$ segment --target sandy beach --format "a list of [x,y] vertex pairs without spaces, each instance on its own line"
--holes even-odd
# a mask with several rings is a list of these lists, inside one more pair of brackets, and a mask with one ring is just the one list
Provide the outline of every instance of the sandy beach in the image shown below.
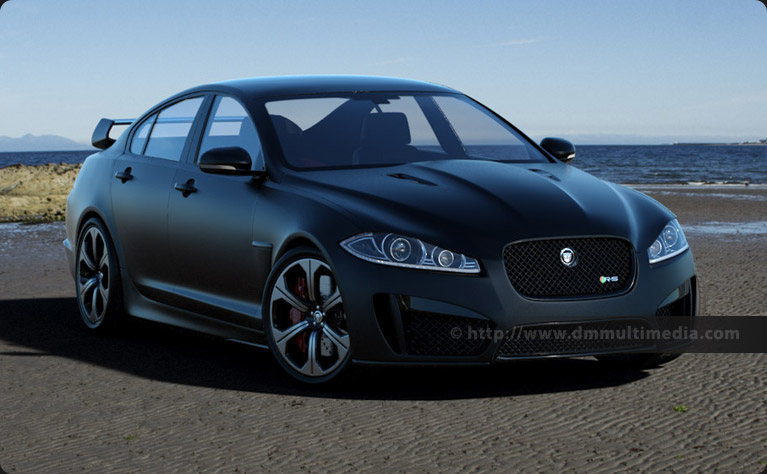
[[[423,369],[357,368],[338,384],[315,388],[302,386],[285,376],[268,353],[149,323],[136,323],[119,336],[95,337],[82,330],[62,249],[63,222],[32,225],[0,223],[0,445],[0,467],[7,472],[479,472],[721,472],[760,473],[767,468],[767,407],[765,400],[767,354],[688,354],[660,369],[620,372],[589,359],[519,362],[483,368]],[[654,186],[641,188],[676,212],[693,249],[703,292],[704,312],[711,315],[767,315],[767,211],[767,189],[762,187]],[[13,190],[0,193],[0,200],[15,195]]]

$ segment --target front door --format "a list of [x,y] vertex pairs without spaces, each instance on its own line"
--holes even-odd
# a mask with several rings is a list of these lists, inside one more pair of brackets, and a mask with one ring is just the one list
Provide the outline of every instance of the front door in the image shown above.
[[[183,190],[172,191],[169,202],[169,237],[174,264],[177,271],[175,292],[180,299],[175,305],[206,315],[249,327],[260,328],[260,306],[263,287],[269,270],[271,249],[259,241],[254,244],[256,215],[264,196],[259,184],[250,177],[221,175],[202,172],[193,162],[178,169],[173,183]],[[229,97],[218,96],[213,103],[209,119],[205,126],[197,157],[213,148],[240,146],[249,153],[254,166],[262,166],[263,160],[260,142],[252,122],[245,110],[237,101]]]

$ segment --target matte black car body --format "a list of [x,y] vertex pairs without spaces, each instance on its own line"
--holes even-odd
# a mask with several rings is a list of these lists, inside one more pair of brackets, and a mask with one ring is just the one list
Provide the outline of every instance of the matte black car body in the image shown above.
[[[646,250],[674,215],[652,199],[636,191],[598,179],[548,155],[549,163],[513,164],[492,161],[456,160],[329,170],[302,171],[290,169],[263,103],[269,98],[334,92],[397,91],[460,94],[453,89],[423,82],[384,78],[307,76],[239,80],[197,87],[183,92],[149,110],[142,118],[180,99],[200,96],[204,102],[179,161],[148,166],[125,150],[141,118],[109,148],[87,158],[67,202],[67,254],[74,275],[76,263],[75,252],[81,228],[89,218],[100,218],[113,243],[121,274],[124,305],[128,314],[263,346],[262,306],[267,281],[275,263],[292,248],[316,248],[332,269],[343,296],[353,361],[378,364],[489,363],[498,360],[501,341],[490,341],[465,352],[412,347],[402,314],[438,318],[435,325],[420,328],[451,344],[440,321],[468,321],[503,332],[524,325],[627,319],[656,324],[656,314],[677,288],[688,288],[678,295],[695,301],[695,268],[690,250],[659,264],[650,265]],[[540,298],[522,296],[510,283],[503,252],[511,243],[532,240],[602,237],[622,239],[630,243],[633,272],[625,291],[592,297]],[[215,93],[230,96],[245,106],[259,133],[266,173],[263,177],[206,174],[193,162],[207,110]],[[364,232],[391,232],[438,244],[479,260],[480,274],[452,274],[379,265],[356,258],[338,243]],[[196,192],[188,195],[173,188],[193,180]],[[584,351],[537,354],[541,356],[582,355]],[[128,167],[133,179],[119,179]],[[695,313],[694,302],[684,312]]]

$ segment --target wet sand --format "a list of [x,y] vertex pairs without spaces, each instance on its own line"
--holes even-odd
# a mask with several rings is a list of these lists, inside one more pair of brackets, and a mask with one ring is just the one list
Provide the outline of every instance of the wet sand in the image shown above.
[[[137,323],[120,335],[107,337],[90,336],[80,327],[71,279],[62,255],[63,223],[35,225],[0,224],[0,410],[0,467],[7,472],[485,472],[762,472],[767,466],[767,406],[764,402],[767,356],[759,354],[688,354],[662,368],[648,371],[620,372],[588,359],[524,362],[469,369],[356,369],[338,384],[316,388],[303,387],[284,375],[268,353],[149,323]],[[767,315],[765,292],[767,285],[767,235],[757,223],[750,232],[735,232],[741,224],[767,221],[765,189],[644,189],[676,212],[687,233],[703,285],[705,314]]]

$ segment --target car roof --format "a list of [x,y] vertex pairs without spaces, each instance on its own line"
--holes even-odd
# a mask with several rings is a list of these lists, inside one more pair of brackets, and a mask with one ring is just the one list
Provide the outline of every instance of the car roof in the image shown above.
[[183,95],[195,92],[212,91],[218,91],[237,96],[252,98],[286,96],[310,94],[383,91],[457,93],[454,89],[444,86],[427,82],[398,78],[373,76],[337,75],[298,75],[294,76],[279,76],[238,79],[198,86],[187,90],[177,95]]

